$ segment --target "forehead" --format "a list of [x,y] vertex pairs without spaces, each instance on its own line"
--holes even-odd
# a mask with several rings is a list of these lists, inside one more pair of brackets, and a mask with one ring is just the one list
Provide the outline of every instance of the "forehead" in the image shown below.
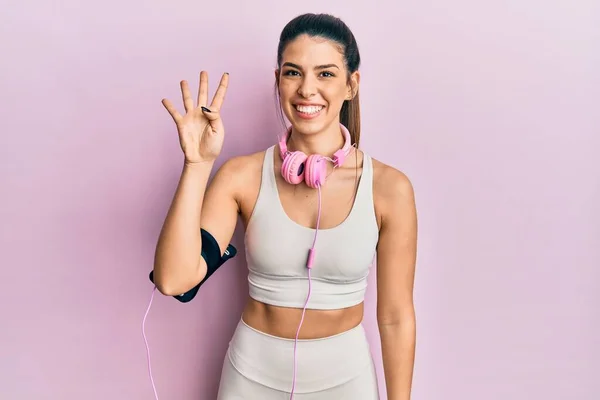
[[334,63],[342,69],[344,62],[340,46],[336,43],[320,37],[311,37],[307,35],[301,35],[288,44],[282,55],[282,63],[287,62],[291,62],[306,67]]

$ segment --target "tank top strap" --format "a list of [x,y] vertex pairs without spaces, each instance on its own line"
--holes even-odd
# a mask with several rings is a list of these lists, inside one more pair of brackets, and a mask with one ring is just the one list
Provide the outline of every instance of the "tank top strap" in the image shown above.
[[272,191],[275,187],[276,182],[273,171],[274,169],[274,159],[273,161],[275,145],[273,145],[266,149],[264,157],[262,169],[261,190],[267,190]]
[[369,224],[373,221],[374,209],[373,182],[373,173],[372,158],[367,154],[363,152],[363,164],[362,171],[356,195],[355,202],[353,209],[354,217],[361,224]]
[[274,167],[273,152],[275,146],[271,146],[265,150],[264,158],[262,166],[261,179],[258,196],[254,208],[253,215],[263,211],[270,212],[274,207],[278,198],[276,183],[273,171]]
[[373,202],[373,173],[372,158],[367,153],[363,152],[363,165],[361,177],[358,192],[359,201],[367,204],[365,205],[371,206]]

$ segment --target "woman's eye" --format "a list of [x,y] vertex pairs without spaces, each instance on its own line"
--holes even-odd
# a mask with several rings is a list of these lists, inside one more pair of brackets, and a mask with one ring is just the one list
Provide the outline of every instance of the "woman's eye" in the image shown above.
[[[297,71],[293,70],[287,70],[289,71],[285,71],[283,75],[286,76],[298,76],[301,74]],[[328,71],[325,71],[321,73],[321,76],[326,77],[334,77],[336,76],[332,73]]]

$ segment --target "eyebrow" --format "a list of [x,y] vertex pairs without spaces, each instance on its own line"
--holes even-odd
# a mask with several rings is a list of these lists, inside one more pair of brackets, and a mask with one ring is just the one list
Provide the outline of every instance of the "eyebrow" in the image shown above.
[[[339,69],[339,67],[335,64],[323,64],[325,65],[320,65],[315,67],[316,70],[331,68],[333,68],[334,67]],[[303,68],[298,65],[290,62],[286,62],[282,65],[291,67],[301,70]]]

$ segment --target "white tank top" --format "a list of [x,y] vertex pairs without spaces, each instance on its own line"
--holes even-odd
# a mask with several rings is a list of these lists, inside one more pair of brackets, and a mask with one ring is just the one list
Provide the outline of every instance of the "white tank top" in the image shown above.
[[[289,218],[281,205],[275,177],[273,155],[274,145],[266,150],[263,163],[261,184],[256,204],[247,226],[245,237],[245,249],[249,272],[248,279],[250,296],[257,301],[276,306],[303,308],[308,292],[308,271],[306,265],[309,250],[314,240],[315,230],[298,224]],[[369,272],[374,260],[379,235],[373,200],[373,170],[371,157],[364,153],[363,170],[352,209],[346,219],[336,227],[328,229],[319,229],[316,243],[314,264],[311,273],[311,293],[307,309],[339,309],[359,304],[363,301]]]

